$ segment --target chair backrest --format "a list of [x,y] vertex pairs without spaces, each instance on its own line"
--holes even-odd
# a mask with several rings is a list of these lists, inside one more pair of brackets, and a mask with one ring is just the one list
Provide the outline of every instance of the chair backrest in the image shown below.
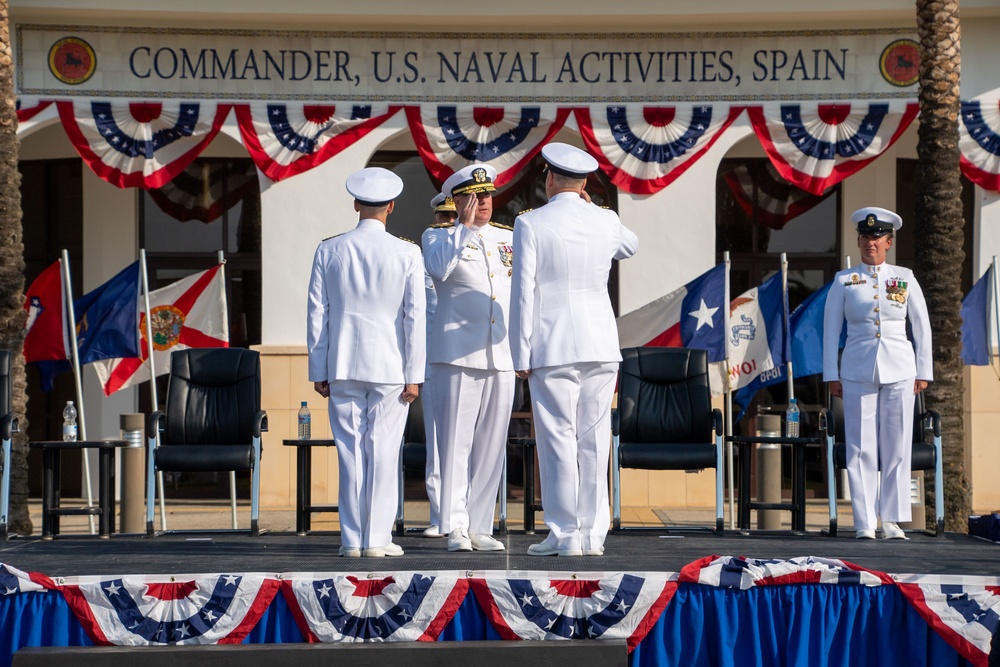
[[12,411],[13,392],[12,391],[12,374],[11,370],[12,360],[12,356],[10,350],[0,350],[0,417],[9,413]]
[[712,410],[706,351],[682,348],[642,347],[622,349],[623,360],[619,380],[618,406],[620,421],[620,437],[622,442],[674,443],[712,443]]
[[237,348],[201,348],[176,351],[171,354],[171,372],[168,382],[165,411],[166,415],[165,429],[161,441],[161,445],[190,445],[197,444],[220,445],[249,444],[252,440],[254,416],[260,409],[261,389],[259,352]]

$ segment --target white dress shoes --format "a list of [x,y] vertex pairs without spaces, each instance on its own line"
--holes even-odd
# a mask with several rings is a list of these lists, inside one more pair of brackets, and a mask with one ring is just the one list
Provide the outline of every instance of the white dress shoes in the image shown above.
[[361,558],[361,549],[359,548],[347,547],[342,545],[339,549],[339,556],[343,557],[356,558]]
[[448,536],[447,547],[449,552],[467,551],[472,551],[473,545],[466,529],[459,527],[451,531]]
[[876,536],[875,530],[871,529],[860,529],[862,530],[857,530],[855,535],[856,539],[867,539],[874,540]]
[[490,535],[484,534],[473,534],[468,537],[471,544],[471,548],[476,551],[505,551],[504,544]]
[[603,545],[597,548],[587,549],[582,550],[582,556],[602,556],[604,553],[604,547]]
[[422,536],[428,538],[441,538],[446,536],[445,534],[441,533],[438,525],[431,525],[422,532]]
[[909,539],[905,535],[904,531],[900,528],[896,522],[887,521],[883,521],[882,526],[882,530],[884,539],[900,539],[905,540]]
[[560,550],[553,546],[547,541],[535,544],[529,546],[527,551],[528,555],[537,556],[580,556],[585,555],[581,549],[574,549]]
[[383,547],[372,547],[363,549],[361,554],[365,557],[393,557],[405,555],[403,549],[397,544],[391,542]]

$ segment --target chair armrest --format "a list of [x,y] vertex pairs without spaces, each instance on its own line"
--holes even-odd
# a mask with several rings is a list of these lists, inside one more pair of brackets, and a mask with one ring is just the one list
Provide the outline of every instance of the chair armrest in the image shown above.
[[939,413],[934,410],[927,410],[924,415],[924,419],[930,419],[935,437],[941,437],[941,418]]
[[618,408],[613,408],[611,412],[611,420],[612,436],[618,436],[620,432],[620,416]]
[[12,411],[2,417],[0,420],[0,439],[5,440],[10,440],[12,437],[12,433],[19,433],[20,431],[17,416]]
[[162,431],[165,419],[165,412],[159,410],[152,413],[149,418],[146,437],[150,439],[156,438],[157,434]]
[[836,429],[835,418],[833,412],[826,407],[820,409],[820,428],[823,429],[825,424],[826,433],[828,437],[835,437]]
[[712,416],[715,433],[717,437],[721,437],[724,433],[723,422],[723,416],[721,410],[716,408],[712,412]]
[[266,411],[261,410],[257,412],[254,418],[253,431],[253,437],[260,437],[261,433],[268,431],[268,423]]

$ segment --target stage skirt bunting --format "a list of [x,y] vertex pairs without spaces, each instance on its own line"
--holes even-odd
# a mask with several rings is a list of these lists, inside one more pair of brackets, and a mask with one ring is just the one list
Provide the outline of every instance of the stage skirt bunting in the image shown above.
[[855,101],[835,102],[773,102],[747,108],[754,131],[772,162],[784,178],[794,185],[815,195],[823,194],[826,190],[864,167],[890,147],[917,116],[918,104],[904,100]]
[[235,105],[235,111],[243,142],[260,171],[273,181],[278,181],[316,167],[356,142],[397,113],[401,107],[384,104],[342,103],[332,105],[268,102],[255,102],[248,105]]
[[540,151],[564,125],[570,110],[549,105],[531,106],[512,105],[500,106],[476,106],[469,104],[425,104],[418,106],[406,106],[406,115],[414,142],[428,172],[438,186],[459,169],[473,163],[489,164],[497,170],[496,184],[499,188],[514,178]]
[[574,109],[584,144],[616,186],[632,194],[653,194],[668,186],[700,158],[743,111],[743,107],[722,104],[693,103],[664,107],[623,104],[619,105],[599,105]]
[[678,573],[457,572],[232,574],[51,577],[0,564],[0,667],[9,664],[16,649],[26,646],[147,645],[220,643],[343,642],[502,640],[628,639],[631,665],[815,665],[986,666],[1000,607],[1000,578],[883,574],[843,561],[807,557],[781,561],[714,555],[687,565]]
[[169,182],[202,153],[218,133],[230,110],[230,105],[206,101],[143,101],[78,100],[57,102],[61,121],[69,139],[86,164],[102,179],[119,187],[159,188]]
[[1000,191],[1000,99],[993,98],[962,101],[962,121],[959,126],[959,146],[961,154],[961,169],[965,176],[986,190]]
[[[403,105],[416,147],[432,179],[439,184],[458,169],[474,162],[487,162],[498,169],[498,185],[507,184],[564,125],[573,111],[585,146],[618,188],[633,194],[653,194],[670,185],[703,155],[746,108],[755,132],[775,168],[790,184],[817,196],[862,168],[889,148],[916,118],[919,108],[914,100],[850,100],[827,102],[793,100],[749,105],[742,103],[681,103],[671,106],[630,103],[591,106],[434,104]],[[233,108],[243,141],[259,170],[274,181],[312,169],[357,141],[398,112],[401,106],[360,100],[326,105],[304,102],[256,102],[231,105],[212,101],[142,101],[89,99],[57,100],[28,97],[18,100],[18,119],[24,124],[55,101],[64,130],[83,159],[99,177],[120,187],[157,188],[170,181],[207,147]],[[1000,192],[1000,101],[993,97],[963,101],[960,145],[963,174],[985,189]]]

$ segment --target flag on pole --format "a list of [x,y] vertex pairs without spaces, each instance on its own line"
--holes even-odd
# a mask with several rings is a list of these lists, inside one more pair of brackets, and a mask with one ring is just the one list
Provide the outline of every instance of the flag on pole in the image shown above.
[[74,305],[79,363],[83,365],[100,360],[121,357],[137,356],[139,349],[138,325],[139,319],[139,264],[137,260],[102,285],[74,301]]
[[[732,300],[730,307],[730,329],[727,341],[729,348],[729,380],[731,389],[735,390],[746,386],[763,374],[783,365],[787,361],[783,320],[785,300],[782,291],[782,277],[779,271],[759,285]],[[719,383],[713,382],[713,392],[721,393],[726,389],[720,374]],[[724,374],[724,367],[717,370]]]
[[[208,270],[192,275],[149,294],[152,335],[153,360],[158,376],[169,372],[169,355],[175,349],[207,347],[228,347],[229,337],[225,291],[220,264]],[[146,338],[146,316],[144,312],[138,324],[141,341],[139,347],[140,357],[120,358],[96,362],[94,366],[106,395],[150,379],[149,363],[149,342]]]
[[962,361],[967,365],[990,365],[990,301],[989,297],[993,281],[993,266],[991,265],[979,280],[974,285],[963,301],[960,312],[962,319],[961,335],[962,341]]
[[44,361],[63,361],[69,358],[67,334],[64,315],[64,306],[61,265],[58,260],[43,271],[32,283],[26,293],[24,308],[27,312],[23,353],[27,363],[34,363]]
[[721,361],[726,358],[725,336],[723,320],[725,295],[725,264],[719,264],[680,288],[632,312],[616,319],[621,348],[653,346],[668,347],[684,347],[707,350],[709,362]]

